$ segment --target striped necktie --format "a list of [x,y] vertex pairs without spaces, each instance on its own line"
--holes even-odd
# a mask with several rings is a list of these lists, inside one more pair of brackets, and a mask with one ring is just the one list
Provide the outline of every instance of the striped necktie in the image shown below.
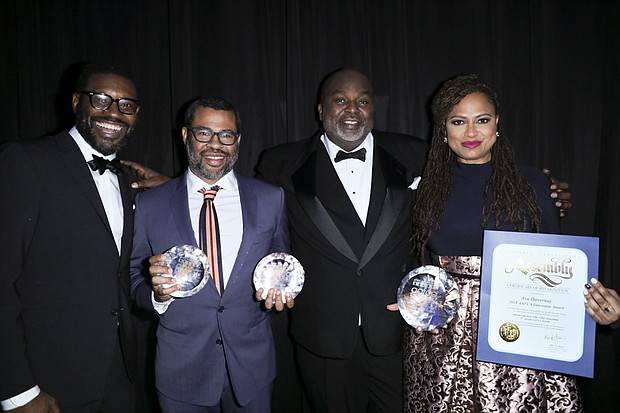
[[200,231],[199,238],[200,244],[200,248],[206,253],[214,282],[218,293],[221,295],[224,289],[223,273],[221,265],[222,261],[221,256],[220,237],[216,211],[214,204],[214,199],[218,190],[222,188],[216,185],[208,189],[203,188],[198,191],[203,194],[204,200],[200,213],[199,225]]

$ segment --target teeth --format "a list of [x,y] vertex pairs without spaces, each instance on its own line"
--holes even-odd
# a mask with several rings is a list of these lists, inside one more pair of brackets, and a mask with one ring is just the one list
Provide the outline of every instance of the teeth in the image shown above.
[[120,131],[122,128],[122,126],[114,124],[101,122],[96,122],[96,125],[100,128],[105,129],[116,132]]

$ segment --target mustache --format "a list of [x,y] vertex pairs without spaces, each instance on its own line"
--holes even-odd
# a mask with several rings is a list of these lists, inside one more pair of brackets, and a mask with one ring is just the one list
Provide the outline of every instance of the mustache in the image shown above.
[[342,114],[338,119],[339,122],[349,120],[354,120],[359,122],[362,123],[366,121],[366,118],[362,116],[354,114],[346,113],[348,114]]
[[213,154],[217,154],[226,156],[230,155],[229,153],[220,149],[216,148],[206,148],[199,153],[202,155]]

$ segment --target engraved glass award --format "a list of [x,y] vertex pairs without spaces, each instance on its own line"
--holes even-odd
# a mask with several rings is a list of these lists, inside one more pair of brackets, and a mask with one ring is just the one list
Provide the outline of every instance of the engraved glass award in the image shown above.
[[[172,270],[172,277],[176,277],[176,283],[180,289],[170,294],[178,298],[193,296],[203,288],[211,277],[207,258],[204,252],[200,249],[194,246],[188,245],[179,245],[171,248],[164,253],[165,259],[160,265],[169,266]],[[161,284],[165,289],[172,285]]]
[[276,290],[280,290],[283,294],[289,292],[294,299],[302,289],[305,279],[305,272],[300,262],[293,256],[289,254],[281,252],[276,252],[268,255],[259,261],[254,271],[253,280],[256,290],[263,288],[262,300],[266,299],[269,289],[273,288]]
[[427,265],[417,268],[408,273],[403,279],[398,290],[397,297],[399,310],[402,316],[408,324],[415,328],[420,327],[425,331],[446,326],[452,320],[458,309],[460,301],[458,285],[448,273],[439,267]]

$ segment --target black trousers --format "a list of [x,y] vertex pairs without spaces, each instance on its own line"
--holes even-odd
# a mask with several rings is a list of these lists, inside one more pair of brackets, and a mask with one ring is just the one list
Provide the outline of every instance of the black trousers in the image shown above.
[[377,412],[388,413],[402,412],[403,406],[403,381],[402,350],[394,354],[383,356],[377,356],[370,353],[367,349],[360,329],[354,351],[351,356],[345,359],[337,359],[321,357],[300,346],[297,349],[297,356],[304,387],[313,411],[319,413],[329,412],[340,413],[346,412],[357,413],[366,412],[373,413]]

